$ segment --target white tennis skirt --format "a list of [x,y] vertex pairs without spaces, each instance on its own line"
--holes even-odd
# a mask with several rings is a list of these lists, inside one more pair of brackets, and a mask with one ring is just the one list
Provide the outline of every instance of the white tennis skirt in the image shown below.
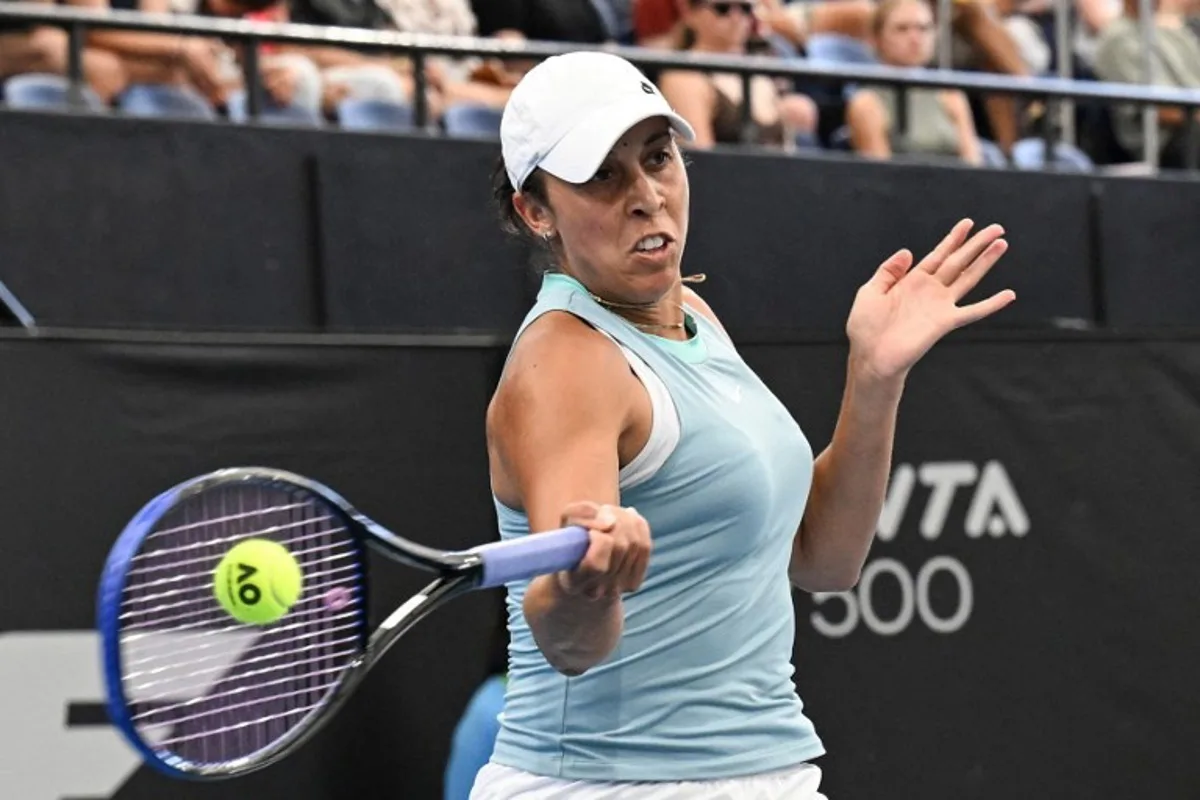
[[827,800],[819,791],[822,774],[820,768],[810,763],[782,770],[731,779],[673,782],[610,782],[576,781],[536,775],[494,763],[487,763],[478,774],[469,800]]

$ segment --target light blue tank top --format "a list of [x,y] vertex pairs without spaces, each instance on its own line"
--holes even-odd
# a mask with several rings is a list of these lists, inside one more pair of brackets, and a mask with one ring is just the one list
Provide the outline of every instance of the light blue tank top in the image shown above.
[[[801,521],[811,483],[813,456],[809,443],[786,409],[742,360],[721,330],[699,313],[687,308],[691,339],[677,342],[646,334],[593,301],[584,287],[569,276],[549,273],[520,331],[549,310],[565,310],[606,332],[648,364],[667,386],[679,417],[681,436],[672,454],[651,478],[622,492],[621,505],[636,507],[650,525],[654,546],[643,587],[624,596],[625,624],[621,642],[608,658],[581,676],[567,677],[550,667],[536,646],[521,610],[528,581],[508,584],[511,671],[493,761],[532,773],[577,780],[632,781],[719,779],[776,770],[810,760],[825,753],[793,684],[794,610],[787,571],[793,538]],[[529,535],[528,517],[495,501],[503,540]]]

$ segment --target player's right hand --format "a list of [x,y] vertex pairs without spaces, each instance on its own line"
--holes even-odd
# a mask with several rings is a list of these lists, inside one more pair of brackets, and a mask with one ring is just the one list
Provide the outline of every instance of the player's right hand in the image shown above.
[[579,526],[587,529],[590,537],[590,545],[583,559],[574,570],[559,572],[556,576],[560,590],[569,595],[582,595],[594,600],[619,598],[623,593],[635,591],[641,587],[649,563],[652,542],[649,524],[635,509],[584,501],[570,504],[563,511],[562,520],[563,526]]

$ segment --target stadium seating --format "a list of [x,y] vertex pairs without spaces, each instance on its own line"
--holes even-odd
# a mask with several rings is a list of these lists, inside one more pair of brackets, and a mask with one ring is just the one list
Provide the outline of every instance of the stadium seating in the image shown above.
[[[263,99],[256,122],[260,124],[321,127],[324,123],[323,119],[317,112],[297,106],[280,106]],[[227,103],[227,112],[230,120],[239,123],[250,123],[247,98],[243,90],[231,95]]]
[[484,106],[471,104],[455,104],[446,109],[443,122],[447,135],[460,138],[499,138],[501,110]]
[[[1018,169],[1031,170],[1043,170],[1048,165],[1045,156],[1045,142],[1039,138],[1028,138],[1015,143],[1012,154],[1012,162]],[[1053,165],[1056,170],[1079,172],[1090,172],[1095,168],[1092,160],[1080,149],[1066,142],[1055,142]]]
[[[9,108],[65,111],[71,109],[70,82],[66,77],[56,75],[39,73],[28,73],[9,78],[4,84],[3,93],[4,102]],[[82,99],[88,111],[101,113],[106,110],[106,106],[92,89],[82,86]]]
[[116,105],[121,112],[133,116],[212,120],[216,118],[216,113],[208,102],[191,88],[162,85],[139,84],[128,87],[117,99]]
[[414,120],[413,109],[408,105],[377,100],[353,99],[346,99],[337,106],[337,116],[340,126],[345,129],[360,131],[381,131],[404,132],[414,130]]

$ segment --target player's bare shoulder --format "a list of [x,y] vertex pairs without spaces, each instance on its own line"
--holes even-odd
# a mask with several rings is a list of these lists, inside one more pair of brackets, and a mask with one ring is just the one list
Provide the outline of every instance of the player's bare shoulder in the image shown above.
[[540,317],[525,330],[515,344],[488,409],[487,419],[489,435],[503,434],[510,426],[549,415],[564,423],[581,415],[614,413],[623,415],[630,373],[626,361],[617,348],[608,338],[582,320],[567,312],[551,311]]
[[511,507],[521,508],[524,501],[518,487],[538,473],[547,454],[569,449],[605,449],[610,441],[613,449],[632,414],[634,378],[618,348],[601,333],[567,312],[551,311],[539,318],[525,330],[513,349],[487,411],[486,434],[494,495]]

